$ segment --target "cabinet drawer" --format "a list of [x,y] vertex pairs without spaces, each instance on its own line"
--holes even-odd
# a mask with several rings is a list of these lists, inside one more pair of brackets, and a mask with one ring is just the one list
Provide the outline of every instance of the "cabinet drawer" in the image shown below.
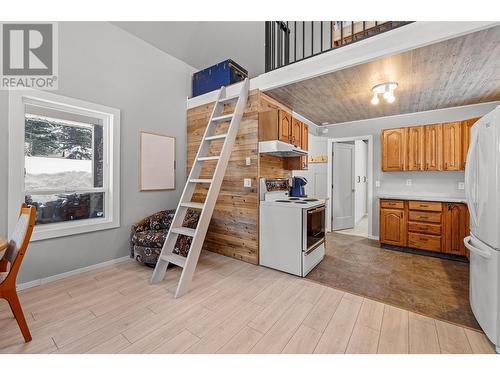
[[442,203],[440,202],[434,202],[414,201],[410,201],[409,204],[409,209],[412,210],[430,211],[441,212],[442,210]]
[[425,234],[409,233],[408,238],[408,246],[414,248],[425,250],[440,252],[441,250],[441,236],[438,236]]
[[426,234],[441,235],[441,225],[437,224],[431,224],[415,222],[409,222],[408,225],[408,231],[411,232],[423,233]]
[[404,207],[404,201],[400,200],[381,200],[380,204],[382,208],[392,208],[403,209]]
[[409,221],[429,222],[434,223],[441,223],[441,213],[437,212],[429,212],[413,211],[409,211]]

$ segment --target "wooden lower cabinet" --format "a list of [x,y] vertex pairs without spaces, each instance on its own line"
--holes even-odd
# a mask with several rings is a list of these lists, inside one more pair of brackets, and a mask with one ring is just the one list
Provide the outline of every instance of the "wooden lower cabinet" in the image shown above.
[[463,240],[469,233],[469,215],[466,204],[460,203],[410,201],[381,199],[380,204],[380,243],[385,244],[462,256],[467,255]]
[[406,236],[407,232],[406,225],[406,218],[405,209],[380,208],[380,242],[383,243],[398,246],[406,246],[407,241]]
[[443,228],[444,226],[443,246],[442,251],[445,253],[464,256],[467,255],[465,246],[463,241],[464,237],[469,236],[469,214],[466,204],[444,203],[445,208],[443,212]]

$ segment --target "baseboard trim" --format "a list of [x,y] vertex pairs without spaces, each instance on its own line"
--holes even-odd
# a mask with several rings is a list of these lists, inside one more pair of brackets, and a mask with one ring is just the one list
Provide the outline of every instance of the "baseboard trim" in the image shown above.
[[115,264],[121,263],[130,259],[130,256],[125,256],[119,258],[113,259],[100,263],[73,270],[59,274],[31,281],[17,285],[17,289],[18,291],[38,286],[54,281],[66,278],[86,272]]

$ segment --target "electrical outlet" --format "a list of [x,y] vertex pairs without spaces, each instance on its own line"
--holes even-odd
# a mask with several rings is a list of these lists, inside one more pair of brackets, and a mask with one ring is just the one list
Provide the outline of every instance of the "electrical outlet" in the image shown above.
[[458,190],[463,190],[465,189],[465,185],[464,182],[458,182]]
[[244,181],[244,187],[248,187],[248,188],[252,186],[252,180],[249,178],[245,178]]
[[246,166],[250,166],[251,164],[251,158],[250,157],[246,157]]
[[375,186],[378,187],[382,186],[381,185],[380,181],[378,180],[375,181]]
[[406,186],[412,186],[412,180],[411,179],[407,179],[406,182]]

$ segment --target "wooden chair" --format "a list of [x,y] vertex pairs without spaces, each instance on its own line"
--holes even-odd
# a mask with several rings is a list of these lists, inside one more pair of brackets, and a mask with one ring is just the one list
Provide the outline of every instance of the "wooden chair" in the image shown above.
[[32,338],[22,310],[16,289],[16,278],[31,237],[35,222],[36,209],[33,207],[29,208],[26,204],[22,204],[20,214],[15,229],[11,236],[8,247],[3,257],[0,261],[0,298],[7,300],[23,335],[26,342],[32,341]]

